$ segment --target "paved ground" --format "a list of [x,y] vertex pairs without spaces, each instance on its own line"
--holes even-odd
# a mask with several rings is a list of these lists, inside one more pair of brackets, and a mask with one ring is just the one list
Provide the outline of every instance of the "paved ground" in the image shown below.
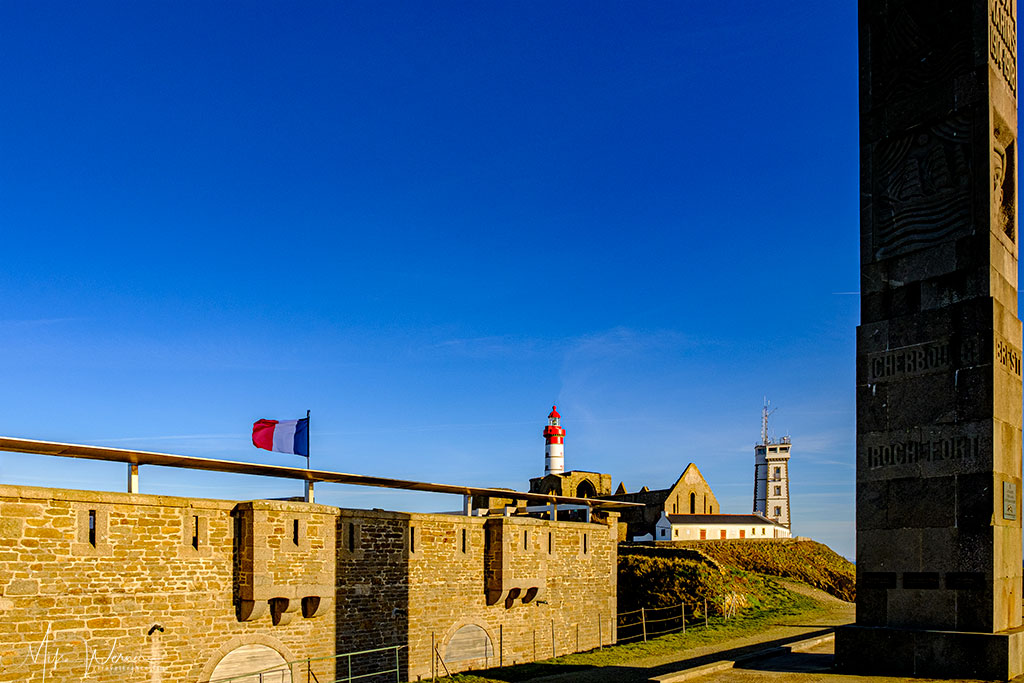
[[[936,679],[844,675],[832,672],[833,642],[828,642],[804,652],[786,654],[739,664],[735,668],[691,679],[687,683],[714,681],[718,683],[775,683],[779,682],[808,683],[893,683],[899,681],[913,681],[917,683],[925,683]],[[947,683],[949,679],[943,679]]]

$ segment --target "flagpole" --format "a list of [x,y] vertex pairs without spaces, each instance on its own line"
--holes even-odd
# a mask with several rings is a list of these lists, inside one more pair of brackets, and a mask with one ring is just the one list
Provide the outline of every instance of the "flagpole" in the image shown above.
[[[310,470],[310,410],[307,409],[307,418],[306,433],[307,439],[306,450],[307,470]],[[313,482],[307,479],[305,482],[305,502],[312,503],[314,502],[314,489]]]

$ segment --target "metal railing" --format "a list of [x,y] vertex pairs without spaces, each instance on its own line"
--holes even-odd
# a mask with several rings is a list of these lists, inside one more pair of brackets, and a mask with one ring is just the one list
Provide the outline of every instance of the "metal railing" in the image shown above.
[[[313,657],[296,660],[264,669],[225,678],[208,679],[205,683],[300,683],[300,677],[305,673],[306,683],[347,683],[374,676],[388,676],[393,673],[395,683],[400,683],[400,651],[408,646],[399,645],[321,657]],[[353,658],[368,655],[378,655],[383,659],[391,660],[390,656],[383,653],[393,652],[394,668],[382,668],[367,672],[353,673]],[[321,681],[314,672],[314,662],[328,662],[333,660],[335,677],[328,681]],[[339,675],[343,670],[346,675]],[[361,669],[357,665],[356,672]]]

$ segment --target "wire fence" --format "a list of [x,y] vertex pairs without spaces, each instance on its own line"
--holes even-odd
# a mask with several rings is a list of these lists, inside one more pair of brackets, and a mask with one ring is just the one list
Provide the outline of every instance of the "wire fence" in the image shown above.
[[736,616],[741,605],[742,597],[736,594],[729,594],[715,601],[704,600],[703,613],[698,613],[697,609],[691,608],[689,612],[685,603],[662,607],[645,608],[624,612],[619,612],[617,616],[617,643],[644,642],[651,638],[678,632],[685,633],[688,628],[710,627],[709,614],[709,606],[721,612],[721,619],[728,620]]

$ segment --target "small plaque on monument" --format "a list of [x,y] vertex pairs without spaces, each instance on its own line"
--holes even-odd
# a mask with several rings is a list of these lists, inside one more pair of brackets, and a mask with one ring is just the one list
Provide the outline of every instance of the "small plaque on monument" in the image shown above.
[[1017,497],[1015,484],[1011,482],[1003,482],[1003,519],[1008,520],[1017,520],[1017,515],[1016,511],[1017,507]]

